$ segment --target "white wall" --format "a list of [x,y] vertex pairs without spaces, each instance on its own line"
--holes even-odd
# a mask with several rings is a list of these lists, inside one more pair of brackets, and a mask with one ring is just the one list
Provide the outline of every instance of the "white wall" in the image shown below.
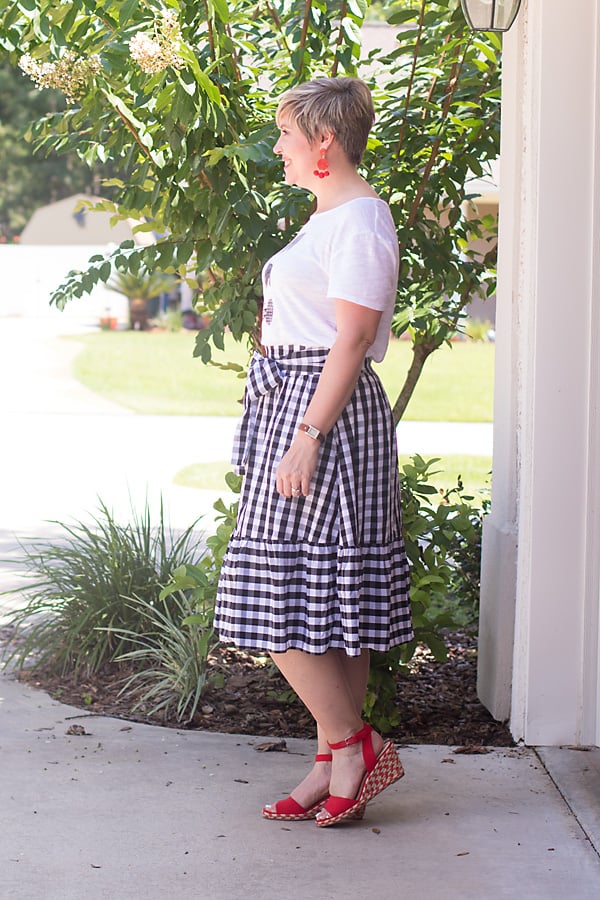
[[509,714],[512,734],[530,744],[600,743],[598,640],[600,591],[600,418],[599,414],[600,264],[597,235],[600,223],[599,0],[572,0],[566,14],[564,0],[528,0],[505,42],[503,109],[503,170],[500,229],[492,513],[484,535],[479,685],[480,697],[499,719]]
[[128,322],[127,301],[122,295],[109,291],[103,286],[97,286],[89,296],[70,302],[62,313],[49,305],[51,291],[61,284],[71,269],[86,269],[89,258],[95,254],[104,252],[107,247],[79,246],[70,247],[60,246],[0,245],[0,316],[47,317],[64,316],[87,325],[97,325],[100,317],[109,308],[123,325]]

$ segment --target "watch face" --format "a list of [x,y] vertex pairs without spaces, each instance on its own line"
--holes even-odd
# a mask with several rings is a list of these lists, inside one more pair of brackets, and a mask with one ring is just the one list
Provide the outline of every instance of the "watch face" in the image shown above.
[[321,442],[323,439],[322,435],[319,429],[314,426],[303,424],[299,428],[312,438]]

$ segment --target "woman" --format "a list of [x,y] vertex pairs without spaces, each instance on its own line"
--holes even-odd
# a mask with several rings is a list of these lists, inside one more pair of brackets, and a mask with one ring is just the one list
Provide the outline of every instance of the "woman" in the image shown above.
[[262,339],[265,355],[255,354],[248,376],[244,415],[238,431],[233,460],[245,475],[236,527],[223,564],[217,601],[216,625],[223,641],[268,653],[317,721],[318,750],[313,768],[287,799],[263,808],[264,817],[279,820],[315,819],[321,828],[362,816],[367,800],[404,774],[395,749],[360,719],[369,670],[369,649],[383,650],[412,638],[408,593],[409,577],[401,530],[395,433],[389,404],[370,361],[383,359],[388,340],[398,278],[398,245],[390,210],[357,171],[375,117],[369,88],[357,78],[319,78],[284,93],[276,113],[280,135],[273,151],[282,158],[286,182],[313,192],[317,209],[292,241],[264,265]]

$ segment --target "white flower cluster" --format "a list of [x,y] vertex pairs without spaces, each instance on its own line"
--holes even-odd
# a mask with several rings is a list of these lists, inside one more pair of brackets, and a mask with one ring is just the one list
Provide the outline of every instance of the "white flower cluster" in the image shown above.
[[162,12],[160,22],[155,23],[155,36],[151,37],[144,33],[138,33],[130,40],[129,45],[130,54],[144,72],[151,74],[160,72],[170,66],[179,69],[184,65],[184,61],[179,51],[181,44],[181,33],[176,13],[172,10]]
[[100,58],[96,55],[88,57],[78,57],[73,51],[67,50],[57,62],[40,62],[36,60],[29,54],[25,54],[19,61],[19,66],[37,85],[40,90],[44,88],[56,88],[64,93],[68,102],[72,103],[84,94],[89,80],[94,77],[102,68]]

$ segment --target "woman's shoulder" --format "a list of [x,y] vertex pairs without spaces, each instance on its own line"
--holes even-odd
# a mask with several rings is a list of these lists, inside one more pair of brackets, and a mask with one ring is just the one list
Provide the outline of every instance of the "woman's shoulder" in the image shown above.
[[366,195],[351,199],[325,212],[313,215],[310,222],[321,223],[325,226],[340,228],[349,228],[369,231],[393,227],[393,221],[388,203],[376,195]]

